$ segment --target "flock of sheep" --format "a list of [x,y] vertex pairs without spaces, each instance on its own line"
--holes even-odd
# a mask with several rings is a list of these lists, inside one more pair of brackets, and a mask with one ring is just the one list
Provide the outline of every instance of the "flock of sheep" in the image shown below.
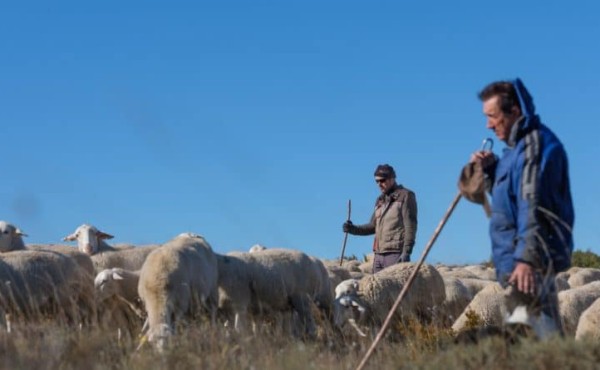
[[[401,263],[371,275],[372,262],[346,261],[340,267],[337,261],[324,261],[295,250],[265,248],[255,244],[248,252],[216,253],[202,235],[183,233],[163,244],[140,246],[107,244],[112,236],[84,223],[63,240],[77,242],[78,248],[66,245],[25,245],[22,230],[9,223],[0,220],[0,325],[9,332],[15,324],[43,319],[62,320],[71,325],[109,325],[133,336],[141,334],[140,347],[147,341],[159,349],[164,348],[182,325],[191,320],[204,320],[237,332],[255,333],[264,326],[301,338],[314,338],[319,325],[328,325],[336,330],[348,330],[362,336],[374,335],[385,319],[389,310],[411,274],[416,264]],[[507,314],[503,301],[504,290],[496,283],[493,269],[482,266],[435,266],[423,264],[394,318],[400,324],[410,319],[451,328],[458,333],[474,323],[469,319],[476,316],[480,326],[500,326]],[[557,276],[560,310],[567,336],[600,338],[600,269],[573,268]]]

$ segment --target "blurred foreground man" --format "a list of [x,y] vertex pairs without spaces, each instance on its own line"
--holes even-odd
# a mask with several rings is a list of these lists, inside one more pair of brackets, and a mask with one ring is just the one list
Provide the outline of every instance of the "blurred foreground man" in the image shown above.
[[564,147],[555,134],[540,121],[540,117],[536,114],[533,100],[521,80],[501,81],[489,84],[478,95],[483,104],[483,111],[487,118],[487,128],[493,130],[498,139],[507,144],[499,160],[491,151],[477,151],[471,157],[471,162],[477,162],[481,165],[491,187],[492,207],[490,230],[493,260],[499,282],[507,288],[507,305],[511,314],[506,323],[523,323],[531,326],[539,338],[544,339],[553,334],[562,334],[562,327],[559,315],[555,276],[557,272],[564,271],[570,267],[573,245],[572,232],[574,217],[570,188],[567,156]]

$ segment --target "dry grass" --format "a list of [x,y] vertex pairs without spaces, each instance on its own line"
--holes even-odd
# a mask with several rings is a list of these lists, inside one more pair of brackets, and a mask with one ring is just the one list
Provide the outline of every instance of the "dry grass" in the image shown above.
[[[212,369],[354,369],[372,342],[372,338],[361,338],[350,334],[335,334],[330,330],[320,330],[316,340],[302,341],[278,334],[250,335],[239,335],[201,323],[180,328],[169,349],[161,355],[148,346],[136,352],[137,340],[127,339],[118,340],[116,330],[108,331],[99,328],[75,329],[48,322],[33,324],[21,324],[14,327],[12,333],[0,332],[0,364],[2,369]],[[600,369],[600,343],[588,342],[557,338],[543,343],[528,339],[511,345],[499,337],[483,339],[473,345],[455,344],[451,332],[414,324],[392,330],[402,334],[392,339],[384,340],[367,365],[367,369],[516,369]]]

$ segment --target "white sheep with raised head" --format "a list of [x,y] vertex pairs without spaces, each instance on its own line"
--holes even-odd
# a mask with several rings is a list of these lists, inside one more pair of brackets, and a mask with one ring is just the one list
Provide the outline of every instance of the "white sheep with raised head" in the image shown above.
[[129,244],[123,244],[112,246],[105,242],[106,239],[112,239],[113,236],[97,229],[94,225],[82,224],[74,232],[63,239],[65,241],[77,241],[79,250],[91,256],[94,268],[96,274],[106,269],[115,268],[121,268],[131,271],[139,270],[143,264],[146,258],[158,245],[153,244],[139,247]]
[[[367,275],[359,280],[353,279],[342,282],[335,288],[334,315],[334,322],[336,326],[341,327],[348,322],[353,326],[360,325],[366,325],[376,328],[383,323],[393,305],[415,268],[415,263],[401,263],[389,267],[371,275]],[[444,281],[438,271],[432,265],[424,264],[419,269],[412,284],[409,288],[393,319],[397,322],[404,322],[408,319],[414,319],[430,321],[436,318],[446,297]]]
[[106,243],[105,240],[114,238],[113,236],[100,230],[94,226],[89,224],[82,224],[71,234],[63,238],[63,241],[77,241],[79,250],[84,253],[91,255],[106,251],[114,251],[120,249]]
[[22,236],[27,236],[24,232],[14,225],[5,221],[0,221],[0,252],[6,252],[18,250],[22,250],[26,249]]
[[143,303],[147,313],[147,339],[161,351],[175,331],[175,323],[187,317],[194,317],[207,310],[211,318],[211,323],[215,321],[218,299],[217,281],[218,277],[217,260],[209,243],[200,235],[189,233],[183,233],[172,239],[149,254],[141,269],[138,287],[138,293]]

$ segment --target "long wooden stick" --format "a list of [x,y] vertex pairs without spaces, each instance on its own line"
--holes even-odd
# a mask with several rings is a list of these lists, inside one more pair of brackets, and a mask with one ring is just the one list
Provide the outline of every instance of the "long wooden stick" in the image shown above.
[[[347,241],[348,237],[348,232],[345,232],[341,254],[340,258],[340,262],[339,264],[341,267],[343,263],[343,259],[345,251]],[[349,198],[348,202],[348,206],[347,221],[350,221],[351,217],[351,201]]]
[[424,250],[418,262],[415,266],[410,276],[393,305],[386,318],[374,341],[356,369],[357,370],[362,370],[373,353],[376,347],[383,337],[390,324],[392,318],[415,278],[426,257],[451,214],[461,198],[461,193],[459,192],[455,197],[447,211],[435,230],[432,236]]

